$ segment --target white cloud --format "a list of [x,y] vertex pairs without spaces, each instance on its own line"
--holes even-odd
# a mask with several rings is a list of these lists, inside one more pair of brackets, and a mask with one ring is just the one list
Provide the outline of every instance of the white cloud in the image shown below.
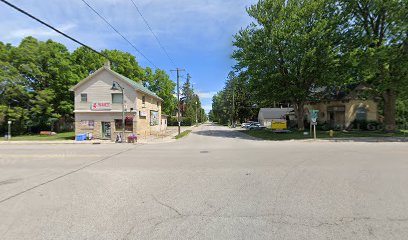
[[212,105],[202,105],[202,107],[205,111],[207,114],[208,114],[211,109],[212,111]]
[[212,99],[213,96],[217,93],[216,91],[206,92],[199,92],[201,91],[197,92],[197,96],[198,95],[200,99]]
[[[9,33],[7,34],[8,38],[14,39],[15,38],[23,38],[28,36],[39,37],[51,37],[60,36],[60,34],[52,30],[45,27],[38,27],[34,28],[25,28],[13,30]],[[75,28],[77,26],[76,25],[72,23],[68,23],[68,24],[57,26],[56,28],[65,33],[66,33],[70,30]]]

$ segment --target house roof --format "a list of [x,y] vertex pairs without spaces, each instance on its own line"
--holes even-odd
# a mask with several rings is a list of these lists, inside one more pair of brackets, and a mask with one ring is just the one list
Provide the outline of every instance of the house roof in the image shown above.
[[158,96],[158,95],[142,85],[141,83],[137,82],[126,77],[112,70],[108,67],[107,66],[103,66],[93,73],[87,77],[71,88],[71,91],[73,91],[80,86],[86,82],[91,79],[97,74],[102,71],[105,70],[114,75],[120,79],[124,81],[130,85],[136,90],[140,91],[163,101],[163,99]]
[[262,113],[262,117],[265,119],[280,119],[287,114],[293,111],[295,109],[291,108],[261,108],[259,112],[259,117]]
[[350,84],[342,87],[341,89],[324,87],[325,88],[320,88],[313,92],[313,96],[309,97],[308,102],[312,102],[329,101],[336,101],[351,100],[364,99],[368,97],[367,92],[373,89],[369,85],[362,83],[358,84]]

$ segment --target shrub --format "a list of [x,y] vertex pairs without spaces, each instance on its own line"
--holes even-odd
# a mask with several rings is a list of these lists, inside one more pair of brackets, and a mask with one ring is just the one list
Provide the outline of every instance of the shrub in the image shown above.
[[[191,118],[185,117],[184,116],[181,120],[181,126],[192,126],[193,122]],[[169,117],[168,120],[168,126],[178,126],[178,121],[177,117]]]
[[357,120],[354,120],[352,124],[353,128],[354,129],[358,130],[369,131],[382,130],[382,124],[376,121]]
[[183,117],[181,122],[181,126],[192,126],[193,122],[191,118],[187,117]]

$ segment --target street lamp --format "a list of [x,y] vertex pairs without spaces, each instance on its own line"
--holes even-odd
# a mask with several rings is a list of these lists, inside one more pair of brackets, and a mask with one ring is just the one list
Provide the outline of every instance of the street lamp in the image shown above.
[[11,138],[11,127],[12,121],[8,121],[8,131],[7,140],[10,140]]
[[120,90],[122,94],[122,134],[121,143],[125,142],[124,141],[125,135],[125,126],[124,109],[124,89],[118,82],[114,81],[113,82],[111,89],[111,90],[115,91]]

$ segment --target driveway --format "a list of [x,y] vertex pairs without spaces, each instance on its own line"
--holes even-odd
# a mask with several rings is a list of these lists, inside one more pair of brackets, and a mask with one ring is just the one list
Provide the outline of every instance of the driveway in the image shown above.
[[260,141],[225,127],[206,124],[194,129],[190,135],[175,142],[151,145],[111,144],[89,145],[0,145],[0,239],[388,239],[405,239],[408,234],[408,143],[322,142],[276,142]]

